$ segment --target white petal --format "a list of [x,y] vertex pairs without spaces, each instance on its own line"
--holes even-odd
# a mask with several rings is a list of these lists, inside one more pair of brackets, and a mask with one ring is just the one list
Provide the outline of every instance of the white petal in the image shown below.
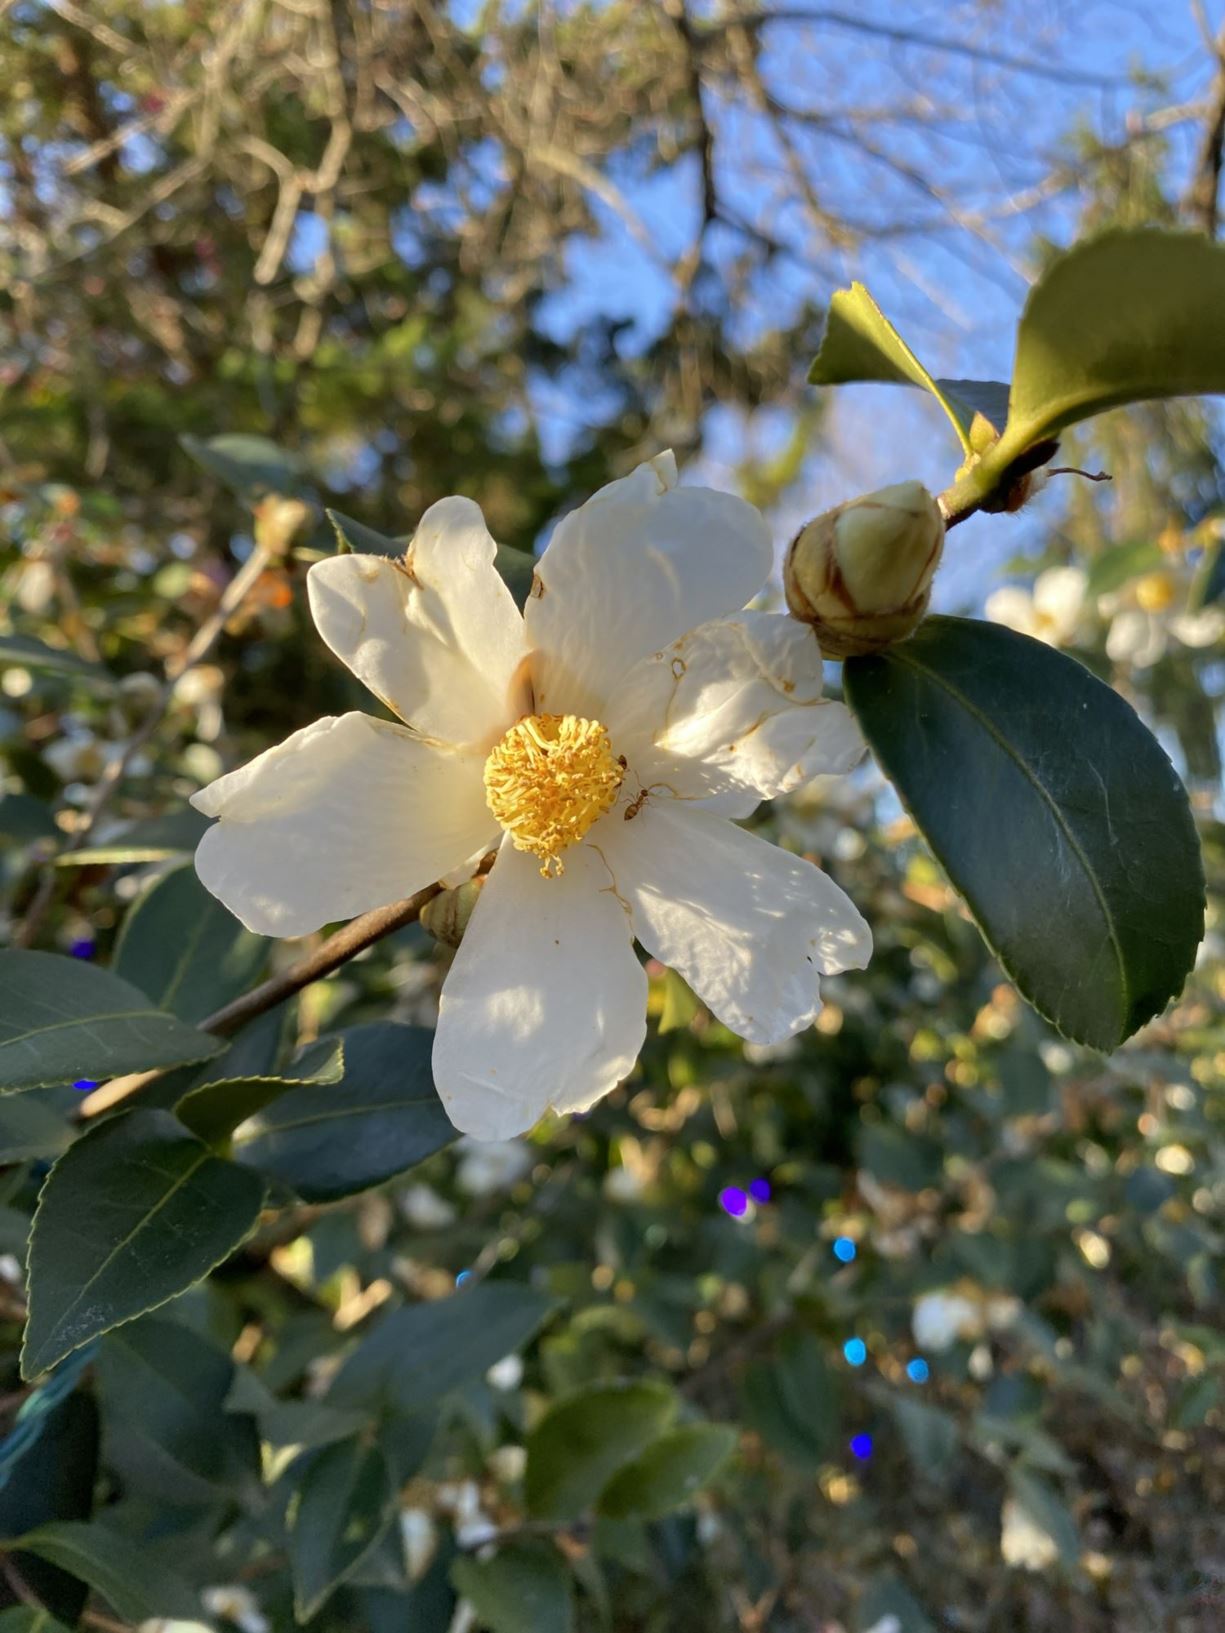
[[511,596],[493,564],[496,548],[475,502],[455,496],[436,503],[424,514],[405,561],[364,554],[337,556],[313,565],[308,576],[308,593],[315,622],[324,641],[378,699],[421,735],[449,744],[475,744],[488,748],[520,711],[510,693],[526,648],[523,622]]
[[680,972],[718,1018],[751,1043],[774,1044],[806,1027],[821,1009],[818,975],[865,966],[871,953],[871,932],[845,893],[821,870],[707,811],[663,801],[647,804],[630,823],[601,823],[598,834],[621,895],[630,903],[637,937],[648,951]]
[[987,619],[1024,634],[1035,635],[1037,623],[1033,597],[1024,589],[1018,586],[1004,586],[988,595],[984,608]]
[[195,794],[190,802],[207,816],[221,819],[203,836],[196,853],[196,869],[204,885],[253,932],[282,937],[304,935],[324,925],[398,900],[435,881],[471,854],[489,848],[498,828],[485,803],[480,757],[444,751],[413,737],[404,727],[357,713],[321,719]]
[[854,717],[842,704],[823,698],[823,662],[812,630],[787,616],[748,611],[731,618],[710,621],[633,667],[618,687],[605,718],[615,749],[630,762],[626,788],[630,793],[662,783],[677,798],[702,798],[725,790],[741,797],[719,808],[749,811],[759,800],[787,793],[819,774],[848,772],[862,759],[866,747]]
[[1040,617],[1046,621],[1053,636],[1060,642],[1070,638],[1079,620],[1084,604],[1087,585],[1087,574],[1078,566],[1062,566],[1044,570],[1035,580],[1033,595],[1033,605]]
[[1208,606],[1194,613],[1177,614],[1169,620],[1170,631],[1182,644],[1195,648],[1203,648],[1217,644],[1225,635],[1225,611],[1215,606]]
[[565,852],[565,872],[560,878],[542,879],[536,857],[514,850],[507,839],[485,885],[443,989],[433,1055],[434,1079],[448,1115],[457,1128],[481,1139],[502,1140],[529,1129],[550,1107],[562,1112],[584,1110],[629,1075],[645,1037],[646,976],[633,950],[629,919],[597,854],[582,845]]
[[1160,619],[1139,609],[1130,609],[1118,613],[1114,618],[1107,636],[1106,651],[1112,661],[1131,665],[1136,668],[1148,668],[1163,656],[1167,645],[1166,630]]
[[740,610],[765,581],[772,562],[770,532],[756,509],[737,497],[707,489],[675,487],[675,464],[668,454],[601,490],[588,503],[561,519],[537,567],[533,592],[525,610],[537,710],[597,718],[616,684],[632,664],[707,620]]

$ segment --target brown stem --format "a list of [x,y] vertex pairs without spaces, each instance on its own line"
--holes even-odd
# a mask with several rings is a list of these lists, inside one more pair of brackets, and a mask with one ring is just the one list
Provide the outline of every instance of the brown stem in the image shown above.
[[[298,961],[200,1022],[199,1030],[218,1036],[228,1036],[312,983],[323,978],[384,937],[418,920],[422,910],[444,887],[436,882],[404,900],[371,911],[349,922]],[[80,1117],[85,1120],[113,1107],[165,1073],[163,1068],[116,1078],[100,1086],[80,1103]],[[477,874],[485,874],[494,862],[491,853],[482,860]]]

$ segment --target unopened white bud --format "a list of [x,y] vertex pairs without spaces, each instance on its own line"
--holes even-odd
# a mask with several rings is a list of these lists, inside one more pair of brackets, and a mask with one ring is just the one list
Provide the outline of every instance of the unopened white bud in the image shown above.
[[936,501],[921,484],[910,480],[842,504],[814,519],[795,537],[786,559],[784,578],[788,604],[793,616],[813,626],[823,653],[839,659],[878,651],[909,636],[925,614],[944,542],[944,521]]

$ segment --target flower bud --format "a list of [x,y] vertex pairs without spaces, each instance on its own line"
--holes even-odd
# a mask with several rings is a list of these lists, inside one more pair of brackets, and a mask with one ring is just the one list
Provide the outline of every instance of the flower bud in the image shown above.
[[420,924],[435,940],[448,947],[458,948],[485,881],[483,876],[476,876],[453,888],[445,889],[425,904],[420,913]]
[[812,626],[824,654],[836,659],[878,651],[909,636],[926,612],[933,577],[942,552],[945,528],[938,504],[921,484],[909,480],[846,503],[820,515],[800,531],[789,549],[784,570],[786,597],[793,616]]

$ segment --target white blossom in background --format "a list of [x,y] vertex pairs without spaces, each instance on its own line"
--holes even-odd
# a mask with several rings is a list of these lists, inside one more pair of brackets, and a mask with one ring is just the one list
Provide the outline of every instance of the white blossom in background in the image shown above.
[[511,1187],[530,1172],[536,1161],[531,1148],[521,1140],[484,1141],[468,1136],[459,1142],[457,1148],[460,1158],[455,1177],[458,1189],[472,1197],[486,1196]]
[[1032,1571],[1040,1571],[1048,1568],[1059,1558],[1059,1549],[1055,1540],[1036,1523],[1024,1507],[1015,1498],[1007,1497],[1003,1504],[1001,1529],[1000,1552],[1007,1565]]
[[504,1391],[517,1389],[523,1378],[523,1362],[519,1355],[512,1353],[507,1355],[488,1369],[486,1373],[486,1380],[493,1388]]
[[871,933],[850,900],[822,871],[736,826],[734,819],[820,773],[845,773],[862,757],[863,741],[847,708],[824,698],[821,654],[810,631],[785,615],[740,611],[764,583],[773,561],[770,536],[758,512],[735,496],[677,485],[675,460],[665,454],[604,489],[556,526],[522,616],[494,567],[495,546],[474,503],[453,497],[430,507],[402,561],[352,553],[314,564],[307,580],[312,613],[325,643],[399,719],[394,723],[357,713],[321,720],[202,790],[192,802],[215,822],[195,856],[200,878],[252,931],[294,937],[399,899],[439,879],[458,883],[495,846],[498,856],[444,984],[433,1053],[434,1080],[449,1115],[460,1130],[495,1141],[529,1129],[546,1111],[583,1112],[630,1073],[645,1037],[646,976],[632,941],[680,973],[721,1021],[753,1043],[774,1044],[809,1025],[820,1009],[820,976],[867,963]]
[[234,1584],[203,1589],[200,1600],[209,1615],[219,1616],[238,1627],[242,1633],[268,1633],[270,1623],[261,1611],[258,1602],[250,1591],[241,1585]]
[[410,1580],[415,1582],[423,1576],[434,1558],[438,1542],[438,1529],[432,1515],[425,1509],[414,1507],[402,1509],[399,1516],[399,1526],[405,1564]]
[[985,612],[988,619],[1058,648],[1071,644],[1078,632],[1086,611],[1087,574],[1076,565],[1047,568],[1036,576],[1031,590],[1021,586],[1005,586],[993,592],[986,600]]
[[515,1485],[522,1479],[526,1471],[527,1459],[526,1449],[520,1445],[509,1444],[498,1447],[488,1455],[487,1463],[490,1471],[500,1484],[507,1486]]
[[915,1302],[912,1317],[912,1334],[919,1348],[936,1352],[947,1350],[959,1340],[969,1341],[981,1336],[984,1329],[984,1318],[980,1304],[964,1294],[944,1289],[921,1295]]
[[1150,667],[1167,654],[1171,641],[1196,650],[1219,644],[1225,637],[1225,609],[1214,605],[1192,612],[1185,611],[1189,585],[1173,570],[1160,570],[1142,576],[1118,591],[1099,598],[1099,611],[1110,623],[1106,644],[1107,655],[1115,662],[1137,670]]
[[399,1207],[406,1221],[420,1230],[444,1229],[455,1223],[458,1216],[457,1210],[448,1200],[441,1196],[428,1184],[419,1182],[408,1185],[399,1196]]

